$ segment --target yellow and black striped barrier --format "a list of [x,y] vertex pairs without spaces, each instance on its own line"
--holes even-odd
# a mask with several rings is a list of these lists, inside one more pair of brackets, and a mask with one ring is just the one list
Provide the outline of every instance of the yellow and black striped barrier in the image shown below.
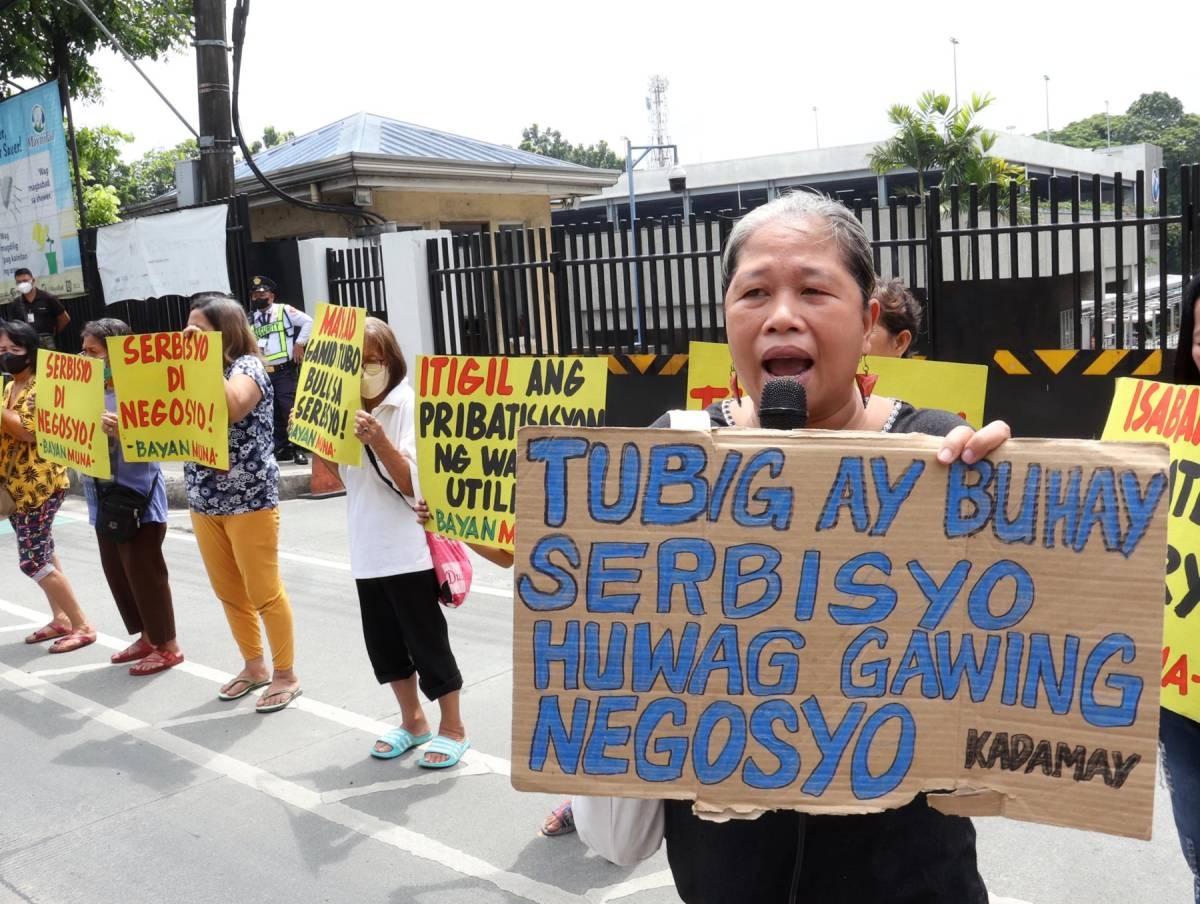
[[993,354],[993,363],[1002,373],[1012,376],[1032,376],[1046,378],[1079,376],[1120,377],[1125,376],[1156,377],[1161,374],[1163,358],[1161,350],[1105,349],[1099,350],[1047,349],[1015,350],[1001,349]]

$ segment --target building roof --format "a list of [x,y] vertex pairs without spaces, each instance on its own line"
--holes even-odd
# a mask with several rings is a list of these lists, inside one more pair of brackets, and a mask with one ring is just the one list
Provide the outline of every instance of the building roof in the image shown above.
[[[556,169],[586,175],[596,171],[584,166],[364,112],[359,112],[256,154],[253,159],[264,173],[310,165],[324,160],[349,154],[418,160],[492,164]],[[253,178],[248,165],[243,160],[235,169],[235,181]]]

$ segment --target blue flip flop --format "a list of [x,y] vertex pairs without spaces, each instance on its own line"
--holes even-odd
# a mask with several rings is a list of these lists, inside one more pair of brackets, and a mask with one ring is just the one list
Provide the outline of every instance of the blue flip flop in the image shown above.
[[429,741],[434,737],[430,731],[420,736],[415,736],[410,732],[402,727],[398,727],[379,737],[375,743],[382,742],[391,746],[389,751],[380,751],[372,747],[371,756],[381,759],[391,759],[399,756],[417,746]]
[[[440,735],[433,739],[418,762],[421,767],[434,769],[449,768],[457,764],[470,746],[470,740],[456,741],[448,737]],[[431,762],[427,758],[430,753],[437,753],[445,755],[447,759],[440,762]]]

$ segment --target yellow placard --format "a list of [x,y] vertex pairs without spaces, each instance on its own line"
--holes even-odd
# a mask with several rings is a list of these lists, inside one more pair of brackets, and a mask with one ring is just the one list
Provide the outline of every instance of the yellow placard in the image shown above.
[[108,337],[107,344],[117,402],[119,434],[124,459],[133,462],[162,461],[193,461],[222,471],[229,468],[228,411],[224,386],[222,341],[220,332],[167,332]]
[[422,493],[433,515],[426,528],[451,537],[510,551],[514,548],[516,451],[517,431],[525,425],[603,426],[608,371],[606,358],[418,356],[417,427],[418,469]]
[[289,441],[328,460],[352,466],[361,465],[362,443],[354,436],[354,416],[361,407],[361,373],[366,311],[360,308],[320,303],[316,308],[313,331],[305,351],[289,428]]
[[1116,380],[1114,397],[1102,439],[1167,443],[1171,449],[1172,495],[1168,524],[1168,547],[1161,686],[1161,706],[1200,722],[1200,601],[1200,482],[1195,479],[1200,476],[1200,387],[1176,385],[1131,378]]
[[101,416],[105,409],[103,362],[95,359],[46,350],[40,350],[37,363],[37,381],[39,400],[37,410],[36,431],[39,455],[44,458],[70,467],[84,474],[103,479],[111,478],[111,466],[107,438],[99,429]]
[[[933,408],[954,412],[976,427],[983,424],[988,369],[986,366],[910,358],[867,356],[866,360],[869,370],[880,375],[875,391],[885,396],[902,399],[919,408]],[[694,341],[689,344],[688,378],[686,408],[699,411],[729,395],[731,358],[726,344]]]

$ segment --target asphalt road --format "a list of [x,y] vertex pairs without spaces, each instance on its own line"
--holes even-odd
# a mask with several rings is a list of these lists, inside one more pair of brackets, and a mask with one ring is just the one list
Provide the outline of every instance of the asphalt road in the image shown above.
[[[463,709],[473,747],[457,770],[420,770],[413,755],[382,762],[368,756],[375,735],[396,723],[397,707],[389,691],[375,684],[364,650],[345,541],[343,499],[283,502],[281,552],[297,622],[297,667],[305,692],[289,710],[266,716],[253,712],[253,696],[231,704],[216,700],[216,689],[241,663],[207,581],[184,513],[173,513],[166,549],[185,664],[155,677],[135,679],[107,659],[128,642],[104,582],[82,499],[72,496],[61,513],[55,532],[64,566],[101,637],[95,646],[61,657],[20,640],[47,619],[44,597],[16,568],[13,537],[5,521],[0,530],[0,903],[286,901],[290,902],[616,902],[646,904],[677,901],[662,852],[635,869],[617,868],[589,854],[574,836],[546,840],[535,832],[556,798],[515,792],[509,783],[511,692],[511,574],[479,561],[474,590],[464,608],[449,614],[453,645],[466,681]],[[977,820],[981,869],[996,902],[1011,899],[1032,904],[1191,901],[1190,876],[1178,849],[1165,790],[1159,788],[1152,843],[996,819]]]

